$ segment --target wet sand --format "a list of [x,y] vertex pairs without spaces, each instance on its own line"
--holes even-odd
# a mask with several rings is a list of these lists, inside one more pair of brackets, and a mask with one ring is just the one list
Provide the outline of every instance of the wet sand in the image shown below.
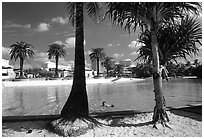
[[[151,123],[153,113],[145,113],[122,116],[115,117],[97,118],[98,121],[105,123],[109,123],[111,126],[94,127],[96,128],[88,130],[89,131],[80,137],[161,137],[202,137],[202,114],[194,113],[188,111],[178,110],[172,110],[167,112],[170,119],[169,125],[173,128],[171,129],[167,128],[163,128],[155,129]],[[45,121],[35,121],[13,122],[2,122],[2,136],[5,137],[60,137],[60,136],[50,131],[47,126],[47,123],[50,122],[49,120]]]

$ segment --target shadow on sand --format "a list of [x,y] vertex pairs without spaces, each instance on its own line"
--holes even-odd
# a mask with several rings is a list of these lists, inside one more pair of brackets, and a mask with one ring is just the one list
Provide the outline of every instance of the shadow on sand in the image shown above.
[[181,116],[190,118],[198,121],[202,121],[202,113],[196,113],[184,110],[171,110],[171,114],[172,112],[173,114]]

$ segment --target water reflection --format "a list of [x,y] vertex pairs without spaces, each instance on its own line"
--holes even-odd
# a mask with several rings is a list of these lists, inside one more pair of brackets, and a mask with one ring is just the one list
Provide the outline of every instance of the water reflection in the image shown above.
[[[87,91],[88,95],[89,107],[90,112],[97,111],[104,111],[127,110],[151,111],[155,105],[153,89],[152,80],[148,80],[139,82],[131,83],[119,83],[105,84],[91,85],[87,85]],[[4,116],[25,115],[39,115],[56,114],[60,114],[61,109],[65,103],[68,97],[71,90],[71,86],[49,86],[27,87],[3,87],[2,94],[2,113]],[[169,81],[164,81],[163,86],[163,91],[167,102],[167,106],[181,106],[189,104],[202,103],[202,81],[200,80],[178,79],[174,79]],[[100,107],[103,100],[109,104],[113,104],[115,107],[108,108],[104,108]]]

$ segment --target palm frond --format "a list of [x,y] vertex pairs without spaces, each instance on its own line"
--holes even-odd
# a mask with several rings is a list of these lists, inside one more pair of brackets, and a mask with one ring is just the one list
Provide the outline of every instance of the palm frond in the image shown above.
[[68,2],[67,5],[68,17],[74,27],[75,24],[75,20],[76,12],[76,2]]
[[85,4],[85,9],[87,9],[87,12],[89,16],[93,19],[94,19],[94,21],[98,22],[102,20],[103,16],[103,13],[102,4],[98,2],[88,2],[86,3]]
[[92,60],[97,58],[102,59],[104,59],[106,55],[104,51],[104,48],[94,48],[93,47],[92,52],[93,53],[89,54],[90,59]]
[[[201,44],[200,40],[202,39],[202,27],[198,20],[197,21],[197,17],[193,17],[187,16],[186,17],[176,24],[169,24],[167,25],[163,24],[158,30],[157,36],[159,45],[159,53],[161,65],[171,60],[175,60],[179,58],[187,59],[186,58],[187,55],[191,56],[193,54],[198,54],[199,50],[197,46],[197,44]],[[147,61],[152,60],[151,39],[151,32],[147,30],[140,34],[140,42],[144,43],[146,45],[138,49],[139,54],[137,58],[135,60],[141,60]]]
[[34,51],[30,49],[33,47],[31,44],[26,43],[23,41],[20,42],[17,42],[11,45],[10,48],[11,46],[11,51],[9,52],[10,56],[10,58],[15,60],[15,62],[18,58],[22,58],[24,59],[28,56],[31,57],[36,54],[34,52]]
[[48,55],[48,59],[52,59],[50,58],[58,56],[59,57],[66,56],[67,52],[68,51],[64,50],[64,47],[67,45],[60,43],[55,43],[57,42],[50,44],[49,46],[49,50],[47,51]]

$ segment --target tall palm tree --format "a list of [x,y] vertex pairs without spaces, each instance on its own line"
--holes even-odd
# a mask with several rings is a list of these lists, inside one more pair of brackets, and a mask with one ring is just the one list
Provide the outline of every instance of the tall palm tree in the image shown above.
[[[179,59],[183,58],[187,60],[187,59],[186,55],[190,56],[193,54],[198,54],[199,50],[196,45],[197,44],[202,45],[200,41],[202,38],[202,27],[196,17],[194,18],[195,17],[186,16],[186,17],[182,19],[177,24],[171,25],[166,25],[164,24],[158,28],[157,37],[159,45],[159,52],[160,64],[166,66],[167,63],[173,60],[177,62],[177,59]],[[151,52],[152,54],[151,43],[151,32],[147,30],[147,31],[142,32],[140,36],[140,41],[144,44],[146,44],[138,49],[139,54],[137,58],[134,60],[140,59],[145,61],[146,62],[152,61],[152,57]]]
[[106,68],[107,72],[107,76],[109,76],[109,70],[111,70],[115,63],[113,60],[115,58],[107,56],[104,58],[104,60],[101,64]]
[[56,62],[55,75],[55,77],[58,77],[58,64],[59,58],[66,55],[67,53],[65,49],[64,51],[65,44],[59,43],[60,42],[55,42],[49,45],[49,50],[47,51],[48,55],[48,59],[50,59],[54,57]]
[[97,76],[99,76],[99,66],[100,60],[103,60],[104,59],[106,54],[105,55],[104,48],[93,48],[92,51],[91,55],[90,53],[89,56],[90,58],[93,62],[96,58],[97,70]]
[[24,78],[23,75],[23,67],[24,61],[27,57],[31,57],[36,54],[33,52],[35,51],[31,50],[32,45],[27,43],[23,41],[19,42],[17,42],[11,45],[10,58],[15,60],[16,61],[19,57],[20,61],[20,74],[19,78]]
[[159,25],[160,26],[164,23],[171,22],[175,22],[175,21],[184,17],[186,13],[191,12],[197,14],[199,14],[199,9],[200,11],[201,7],[200,3],[192,2],[193,3],[187,2],[133,2],[121,2],[117,3],[109,3],[108,6],[108,12],[107,12],[112,20],[113,24],[120,26],[126,30],[135,32],[137,28],[138,24],[142,30],[149,30],[151,33],[151,45],[152,49],[153,67],[153,80],[156,104],[154,108],[154,112],[153,119],[154,127],[156,127],[156,123],[160,121],[161,124],[164,125],[166,124],[166,121],[170,121],[166,113],[165,101],[162,90],[162,81],[160,68],[159,51],[159,45],[157,39],[157,34]]
[[88,117],[89,116],[89,112],[87,94],[86,87],[85,72],[85,68],[84,47],[84,9],[86,9],[89,16],[94,19],[97,20],[99,15],[100,15],[100,7],[99,3],[90,2],[88,3],[77,2],[73,3],[68,3],[67,5],[67,9],[69,13],[69,18],[75,26],[75,35],[76,39],[75,44],[75,59],[74,72],[73,83],[70,94],[61,112],[61,114],[62,118],[70,120],[72,119]]

